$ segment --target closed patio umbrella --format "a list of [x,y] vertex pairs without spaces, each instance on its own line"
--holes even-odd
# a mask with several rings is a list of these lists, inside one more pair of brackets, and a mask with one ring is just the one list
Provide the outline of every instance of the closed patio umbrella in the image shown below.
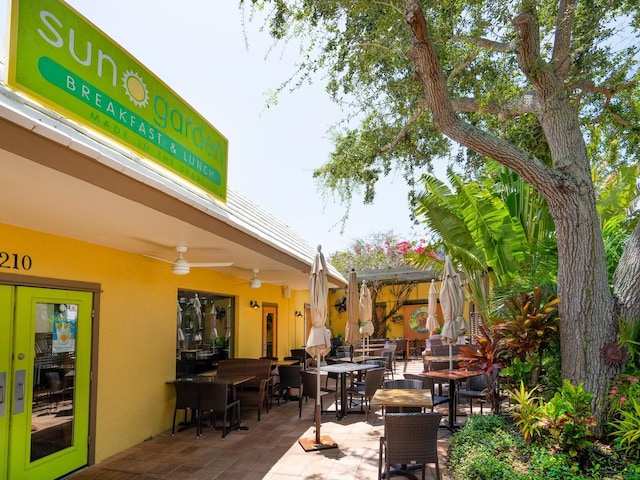
[[349,276],[349,280],[347,292],[347,322],[345,330],[345,343],[348,345],[353,345],[359,342],[361,338],[358,325],[359,313],[359,301],[357,279],[356,271],[352,269]]
[[359,330],[362,337],[368,340],[370,336],[374,334],[374,326],[372,321],[373,313],[373,309],[371,295],[369,288],[367,286],[365,281],[363,281],[360,291],[359,305],[359,309],[361,325]]
[[[331,347],[330,335],[328,330],[325,326],[327,313],[328,285],[328,272],[325,258],[321,251],[321,246],[318,246],[317,252],[312,265],[309,286],[310,300],[311,330],[305,348],[309,354],[316,357],[316,375],[317,391],[321,392],[320,381],[320,357],[330,351]],[[306,451],[337,447],[336,443],[329,437],[321,437],[321,396],[317,394],[315,409],[315,428],[316,432],[315,439],[300,439],[299,442]]]
[[202,327],[203,321],[202,306],[199,298],[197,294],[195,294],[194,303],[194,341],[197,345],[202,342],[202,336],[200,331]]
[[432,279],[431,285],[429,290],[428,305],[428,315],[426,323],[426,329],[432,334],[436,333],[440,326],[437,316],[437,299],[438,291],[434,280]]
[[231,312],[232,306],[231,301],[230,301],[227,308],[225,316],[225,338],[228,342],[230,341],[231,333]]
[[212,345],[215,345],[215,341],[218,335],[217,328],[216,328],[218,316],[218,309],[213,302],[210,310],[211,326],[209,335],[209,339],[211,340]]
[[182,309],[180,305],[179,301],[177,301],[177,339],[179,348],[182,348],[183,345],[185,340],[185,336],[184,332],[182,328]]
[[440,301],[444,318],[444,323],[442,333],[443,341],[449,344],[450,360],[450,370],[452,367],[452,349],[451,345],[456,343],[459,337],[465,333],[467,329],[466,323],[462,315],[464,307],[464,293],[461,281],[450,260],[448,258],[445,263],[444,275],[441,288],[440,297]]

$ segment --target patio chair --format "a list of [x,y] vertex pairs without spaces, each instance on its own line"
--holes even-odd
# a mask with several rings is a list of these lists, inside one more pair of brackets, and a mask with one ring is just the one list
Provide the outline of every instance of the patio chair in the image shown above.
[[437,448],[438,430],[442,414],[438,413],[401,413],[399,414],[386,414],[385,419],[385,433],[380,439],[380,444],[378,478],[382,478],[383,471],[381,466],[385,465],[384,478],[389,479],[391,473],[390,469],[391,465],[422,465],[422,480],[426,479],[426,464],[435,463],[436,474],[435,479],[440,480],[440,473]]
[[436,395],[434,379],[416,374],[404,374],[405,379],[421,381],[423,385],[422,388],[425,389],[429,389],[431,393],[433,405],[432,404],[431,411],[433,412],[434,407],[439,405],[444,404],[449,402],[449,396],[444,396]]
[[480,414],[483,414],[483,405],[489,401],[486,391],[487,387],[487,380],[488,376],[485,374],[475,376],[468,379],[466,388],[456,390],[456,404],[458,404],[458,400],[462,398],[468,400],[470,409],[470,414],[473,414],[473,403],[475,399],[480,405]]
[[[175,429],[177,410],[184,410],[184,422],[187,423],[187,411],[191,411],[191,422],[194,422],[199,410],[199,400],[198,383],[194,381],[181,380],[183,381],[174,381],[173,383],[176,395],[176,400],[174,410],[172,428],[172,436],[175,436]],[[198,428],[196,432],[196,438],[198,435]]]
[[[450,345],[446,344],[439,345],[431,345],[431,355],[438,356],[444,356],[449,355],[450,351]],[[461,345],[451,345],[451,355],[457,355],[461,353],[460,349]]]
[[[202,436],[203,430],[202,425],[205,412],[209,413],[211,427],[216,429],[216,414],[222,413],[222,438],[224,439],[232,427],[232,421],[239,425],[240,419],[240,400],[229,400],[229,388],[227,384],[222,382],[198,382],[199,402],[198,437]],[[229,426],[227,429],[227,422],[229,410],[235,411],[235,416],[229,417]]]
[[298,389],[299,416],[301,416],[301,404],[302,400],[301,389],[301,373],[303,369],[301,365],[294,365],[290,366],[279,366],[280,376],[280,387],[285,403],[291,398],[291,389]]
[[[384,380],[382,388],[387,389],[423,389],[423,383],[421,380],[409,379],[396,379],[394,380]],[[403,412],[408,413],[418,413],[422,412],[422,407],[403,407]],[[400,407],[386,407],[386,413],[400,413]]]
[[390,375],[393,380],[394,376],[395,353],[395,349],[392,351],[386,349],[382,352],[382,356],[385,357],[385,376]]
[[[449,362],[447,361],[443,362],[439,361],[433,361],[435,362],[430,362],[429,366],[429,370],[432,371],[445,370],[449,369]],[[434,379],[434,384],[438,386],[438,391],[439,396],[443,396],[442,389],[444,384],[448,389],[449,382],[445,379]]]
[[[301,386],[299,406],[299,417],[301,417],[302,402],[301,399],[303,396],[308,400],[309,398],[313,399],[315,405],[315,401],[319,396],[320,400],[321,412],[326,412],[322,406],[323,397],[331,393],[321,388],[318,392],[317,383],[316,372],[302,371],[301,376],[302,381]],[[334,392],[336,405],[337,405],[337,392]]]
[[306,362],[306,359],[310,357],[310,356],[303,347],[302,349],[292,349],[290,350],[291,354],[292,357],[296,357],[300,359],[300,364],[304,366]]
[[353,396],[360,397],[361,401],[361,413],[365,413],[365,422],[368,422],[368,414],[370,410],[370,401],[375,393],[382,385],[385,373],[385,368],[374,368],[366,371],[366,375],[362,385],[354,385],[348,389],[349,404],[351,404]]

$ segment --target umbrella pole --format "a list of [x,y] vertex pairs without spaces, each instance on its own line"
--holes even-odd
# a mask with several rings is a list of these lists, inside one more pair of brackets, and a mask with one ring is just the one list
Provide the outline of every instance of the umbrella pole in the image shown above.
[[450,342],[449,345],[449,369],[451,370],[453,369],[452,360],[452,346]]
[[321,444],[321,437],[320,433],[321,427],[321,405],[320,390],[321,386],[320,377],[320,365],[321,357],[318,353],[316,363],[316,383],[317,391],[316,395],[315,418],[316,444]]
[[320,362],[321,356],[317,353],[316,362],[317,360],[316,371],[316,379],[317,391],[314,417],[315,427],[315,438],[302,438],[297,441],[305,451],[314,451],[332,448],[337,448],[338,444],[329,436],[321,437],[321,416],[320,377]]

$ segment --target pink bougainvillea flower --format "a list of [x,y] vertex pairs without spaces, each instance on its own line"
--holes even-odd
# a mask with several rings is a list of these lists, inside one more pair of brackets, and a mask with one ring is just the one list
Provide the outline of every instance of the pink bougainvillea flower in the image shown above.
[[632,376],[628,377],[628,380],[631,382],[638,383],[639,381],[640,380],[636,377],[630,377]]
[[613,388],[610,392],[611,395],[616,395],[617,391],[618,390],[614,388],[614,390]]
[[621,397],[620,400],[621,403],[624,403],[628,400],[624,397]]

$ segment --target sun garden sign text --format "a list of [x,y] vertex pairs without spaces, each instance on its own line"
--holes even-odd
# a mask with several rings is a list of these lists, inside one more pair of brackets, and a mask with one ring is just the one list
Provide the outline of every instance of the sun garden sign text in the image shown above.
[[12,0],[9,74],[8,83],[11,87],[24,92],[53,109],[97,130],[145,157],[150,158],[222,200],[226,201],[227,161],[228,141],[184,101],[123,49],[69,6],[58,0]]

